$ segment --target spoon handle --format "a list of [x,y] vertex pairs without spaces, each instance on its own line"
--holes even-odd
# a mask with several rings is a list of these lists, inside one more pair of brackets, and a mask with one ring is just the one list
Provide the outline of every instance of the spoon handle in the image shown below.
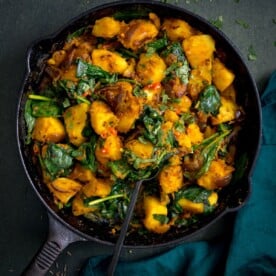
[[131,198],[123,224],[120,231],[120,234],[115,246],[111,262],[110,262],[107,275],[110,276],[114,275],[115,271],[120,255],[122,247],[124,243],[125,238],[128,228],[133,212],[141,186],[143,182],[143,180],[139,180],[141,181],[137,181],[131,197]]

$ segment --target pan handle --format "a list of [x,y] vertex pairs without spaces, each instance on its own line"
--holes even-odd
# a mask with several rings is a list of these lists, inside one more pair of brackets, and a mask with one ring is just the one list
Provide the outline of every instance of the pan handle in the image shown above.
[[54,262],[62,251],[70,244],[77,241],[86,241],[86,240],[68,229],[63,225],[48,212],[49,222],[49,231],[47,239],[41,248],[35,256],[31,262],[21,275],[26,276],[40,276],[45,275]]

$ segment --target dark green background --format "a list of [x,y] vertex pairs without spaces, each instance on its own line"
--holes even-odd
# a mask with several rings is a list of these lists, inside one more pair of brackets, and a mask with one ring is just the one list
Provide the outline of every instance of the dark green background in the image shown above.
[[[16,110],[20,85],[24,75],[26,50],[33,40],[46,36],[54,32],[70,19],[87,10],[100,4],[112,2],[113,1],[95,0],[51,0],[47,1],[35,0],[0,0],[0,102],[1,106],[0,111],[1,128],[0,137],[0,260],[0,275],[19,275],[45,240],[48,229],[48,222],[46,212],[33,191],[26,177],[19,158],[16,140]],[[221,16],[223,20],[222,30],[233,42],[239,49],[254,78],[261,94],[271,72],[276,69],[276,0],[270,0],[196,0],[172,1],[167,2],[183,7],[200,15],[209,20],[214,20]],[[76,275],[83,263],[88,257],[97,253],[92,247],[91,243],[82,244],[78,243],[69,246],[58,259],[51,269],[52,273],[65,273],[62,275]],[[256,53],[256,61],[248,61],[248,49],[251,45]],[[247,23],[247,28],[236,22]]]

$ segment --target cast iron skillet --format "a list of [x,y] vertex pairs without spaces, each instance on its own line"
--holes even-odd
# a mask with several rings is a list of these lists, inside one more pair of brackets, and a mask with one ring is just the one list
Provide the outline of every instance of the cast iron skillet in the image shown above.
[[[107,4],[92,9],[72,20],[59,31],[53,35],[35,42],[29,49],[27,55],[27,71],[20,91],[17,116],[17,137],[19,150],[23,166],[31,184],[39,198],[48,210],[49,218],[49,236],[41,250],[27,270],[25,275],[41,275],[45,274],[58,255],[66,246],[75,241],[85,240],[92,241],[101,246],[107,246],[109,254],[117,238],[109,234],[109,227],[97,225],[63,211],[58,210],[52,200],[48,190],[42,182],[39,172],[32,162],[30,148],[25,145],[26,129],[24,121],[24,106],[27,99],[27,92],[31,90],[36,91],[38,87],[44,67],[43,61],[49,57],[52,51],[58,49],[69,34],[84,26],[91,25],[95,20],[104,16],[112,15],[116,11],[144,9],[154,12],[161,17],[168,17],[181,18],[197,29],[212,36],[216,42],[216,50],[226,54],[225,64],[234,71],[236,75],[235,83],[238,93],[238,103],[244,107],[246,115],[243,128],[238,139],[238,149],[237,160],[242,160],[234,181],[220,193],[218,207],[215,212],[189,227],[181,229],[173,229],[162,235],[149,234],[142,236],[135,234],[128,235],[125,240],[124,250],[128,253],[131,248],[132,254],[139,252],[140,256],[149,256],[177,245],[184,242],[211,239],[219,230],[218,223],[228,212],[238,210],[246,201],[250,192],[252,172],[259,149],[261,137],[261,114],[259,97],[255,82],[238,51],[222,32],[217,29],[204,19],[184,9],[166,4],[153,1],[125,1]],[[127,253],[125,259],[129,259]]]

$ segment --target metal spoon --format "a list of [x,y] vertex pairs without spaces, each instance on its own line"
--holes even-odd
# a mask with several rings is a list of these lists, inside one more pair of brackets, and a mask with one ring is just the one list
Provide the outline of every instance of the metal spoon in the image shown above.
[[120,234],[115,246],[112,259],[109,265],[107,275],[110,276],[114,275],[116,268],[120,255],[124,242],[125,238],[128,228],[134,209],[141,187],[144,181],[145,182],[150,181],[156,178],[164,164],[166,160],[168,160],[173,154],[174,153],[170,153],[165,156],[162,162],[162,165],[160,165],[158,170],[152,177],[144,179],[142,179],[136,182],[127,211],[123,224],[120,231]]

